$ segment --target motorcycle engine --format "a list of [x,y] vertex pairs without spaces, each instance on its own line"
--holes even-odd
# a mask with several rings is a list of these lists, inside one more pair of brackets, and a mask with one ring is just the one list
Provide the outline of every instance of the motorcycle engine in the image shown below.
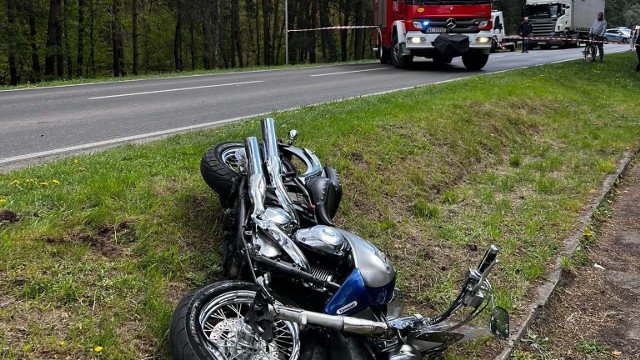
[[296,243],[303,249],[308,250],[320,255],[336,259],[339,259],[345,256],[346,252],[350,249],[349,244],[340,232],[331,227],[323,225],[318,225],[311,228],[303,229],[296,232],[294,239]]
[[[262,216],[263,220],[272,221],[281,230],[289,235],[291,231],[293,220],[286,211],[277,207],[267,207]],[[275,258],[280,256],[282,252],[279,246],[266,236],[258,235],[254,237],[254,243],[260,247],[260,253],[264,256],[270,258]]]

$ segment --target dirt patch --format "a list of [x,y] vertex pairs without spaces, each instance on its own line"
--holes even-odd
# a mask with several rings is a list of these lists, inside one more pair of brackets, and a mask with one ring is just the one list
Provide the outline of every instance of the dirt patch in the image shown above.
[[130,243],[135,242],[136,238],[134,225],[135,221],[129,220],[125,220],[116,225],[107,225],[100,227],[95,234],[91,234],[83,232],[79,232],[73,233],[64,239],[48,238],[45,241],[52,244],[60,243],[87,244],[96,252],[104,256],[112,258],[118,257],[123,255],[123,245]]
[[587,265],[574,267],[555,292],[547,308],[543,309],[517,351],[513,354],[513,358],[574,359],[640,359],[640,308],[640,267],[637,262],[640,251],[640,164],[636,160],[623,178],[609,209],[610,217],[599,225],[595,241],[588,249],[579,250],[587,257],[583,262]]
[[11,210],[1,210],[0,213],[0,224],[7,223],[13,223],[19,221],[19,219],[18,214]]

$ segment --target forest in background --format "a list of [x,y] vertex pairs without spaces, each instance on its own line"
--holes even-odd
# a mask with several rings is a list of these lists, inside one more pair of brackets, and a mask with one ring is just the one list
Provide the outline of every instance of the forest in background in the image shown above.
[[[0,85],[14,85],[41,81],[160,73],[178,71],[277,65],[285,63],[285,3],[288,3],[289,30],[336,26],[373,26],[372,0],[100,0],[0,0]],[[289,33],[289,60],[290,64],[313,63],[327,63],[372,58],[374,29],[356,29],[351,30],[331,30]],[[640,0],[608,0],[605,14],[611,26],[633,26],[640,21]],[[521,19],[524,0],[501,0],[494,2],[494,8],[504,10],[508,32],[513,34]]]

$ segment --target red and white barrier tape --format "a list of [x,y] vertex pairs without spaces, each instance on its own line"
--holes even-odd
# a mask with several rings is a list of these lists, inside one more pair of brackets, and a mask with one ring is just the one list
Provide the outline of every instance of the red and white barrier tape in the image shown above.
[[304,29],[300,29],[286,30],[289,32],[296,32],[311,31],[332,30],[341,30],[362,29],[377,29],[380,27],[376,26],[333,26],[331,27],[324,27],[316,28]]
[[[521,40],[528,39],[529,41],[550,40],[557,40],[567,42],[578,42],[578,43],[582,42],[587,43],[587,42],[598,43],[604,43],[619,44],[630,45],[627,41],[627,43],[619,41],[604,41],[584,39],[567,38],[561,37],[539,37],[533,36],[529,37],[515,36],[506,36],[502,39],[513,40]],[[637,43],[636,46],[640,46]]]

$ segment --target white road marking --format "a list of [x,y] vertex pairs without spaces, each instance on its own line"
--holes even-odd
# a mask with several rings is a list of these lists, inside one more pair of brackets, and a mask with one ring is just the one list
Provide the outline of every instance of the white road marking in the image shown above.
[[265,81],[251,81],[249,82],[241,82],[222,84],[211,85],[194,87],[181,88],[152,91],[133,93],[113,95],[87,98],[90,100],[94,100],[114,98],[132,96],[152,94],[191,90],[210,88],[220,87],[227,86],[236,86],[250,84],[261,83]]
[[324,74],[310,75],[310,77],[318,77],[327,76],[338,75],[347,74],[364,72],[381,70],[388,69],[385,67],[381,68],[377,68],[361,70],[352,71],[340,72],[328,73]]
[[84,144],[34,153],[21,155],[0,159],[0,165],[20,161],[28,160],[36,158],[58,155],[69,152],[73,152],[102,147],[123,143],[128,143],[141,140],[158,138],[189,131],[215,126],[259,116],[264,116],[271,113],[263,113],[246,116],[233,118],[212,122],[184,127],[176,128],[155,132],[142,134],[131,136]]

